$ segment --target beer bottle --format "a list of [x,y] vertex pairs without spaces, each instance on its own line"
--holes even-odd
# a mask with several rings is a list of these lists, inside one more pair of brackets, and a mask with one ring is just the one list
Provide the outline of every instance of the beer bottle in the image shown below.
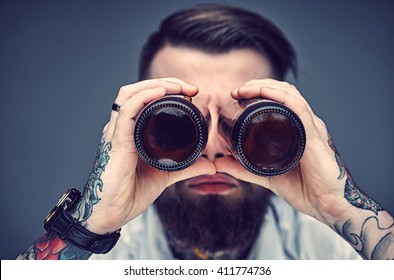
[[135,126],[134,137],[135,143],[139,156],[146,162],[157,169],[167,171],[175,171],[183,169],[189,166],[195,162],[201,154],[206,145],[208,136],[208,130],[205,118],[201,112],[191,101],[190,97],[179,95],[167,95],[152,102],[145,106],[137,117]]
[[219,131],[228,142],[228,149],[241,164],[244,167],[251,172],[263,176],[273,176],[283,174],[296,166],[304,152],[306,141],[305,129],[300,119],[292,110],[280,103],[270,100],[256,99],[242,100],[228,106],[221,111],[219,119]]

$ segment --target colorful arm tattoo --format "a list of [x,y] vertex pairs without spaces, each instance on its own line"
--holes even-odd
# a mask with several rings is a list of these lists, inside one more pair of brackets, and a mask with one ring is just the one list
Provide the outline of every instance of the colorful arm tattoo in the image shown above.
[[57,234],[53,233],[47,233],[38,240],[29,248],[24,252],[17,257],[17,259],[22,260],[22,259],[29,260],[27,259],[36,260],[73,260],[88,259],[92,254],[91,252],[78,248],[71,244],[60,239]]
[[[28,249],[17,257],[17,259],[87,259],[93,254],[90,252],[79,248],[59,238],[58,234],[52,233],[47,233],[37,241]],[[111,142],[105,142],[103,133],[100,143],[94,165],[80,202],[77,206],[76,213],[74,214],[75,218],[83,222],[91,215],[93,205],[97,204],[100,200],[97,192],[103,190],[103,183],[101,179],[101,175],[104,171],[107,164],[110,158],[108,154],[112,147]]]
[[93,209],[93,205],[97,204],[100,200],[98,193],[98,191],[103,192],[103,183],[101,179],[101,175],[105,170],[105,168],[108,163],[110,158],[108,153],[112,148],[112,142],[105,142],[105,136],[103,133],[100,143],[92,171],[89,177],[80,202],[77,207],[77,213],[75,213],[77,219],[81,221],[85,221],[89,218],[92,213]]

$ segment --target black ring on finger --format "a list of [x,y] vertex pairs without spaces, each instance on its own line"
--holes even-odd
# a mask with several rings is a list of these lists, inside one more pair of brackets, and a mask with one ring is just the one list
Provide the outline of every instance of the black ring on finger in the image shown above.
[[118,112],[119,112],[120,108],[120,105],[119,105],[115,103],[113,103],[112,106],[112,110]]

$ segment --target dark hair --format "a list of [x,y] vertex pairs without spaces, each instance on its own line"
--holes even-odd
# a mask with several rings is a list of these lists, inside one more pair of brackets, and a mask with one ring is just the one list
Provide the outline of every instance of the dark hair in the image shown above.
[[142,50],[139,67],[139,80],[149,78],[149,71],[151,63],[158,51],[167,44],[174,46],[182,46],[200,50],[209,53],[220,53],[227,52],[234,49],[249,48],[256,50],[269,60],[274,74],[274,78],[280,79],[284,79],[288,71],[292,70],[295,75],[297,70],[296,55],[294,49],[279,28],[274,25],[271,21],[260,15],[240,8],[228,6],[220,4],[205,4],[177,11],[163,20],[158,31],[154,33],[149,37]]

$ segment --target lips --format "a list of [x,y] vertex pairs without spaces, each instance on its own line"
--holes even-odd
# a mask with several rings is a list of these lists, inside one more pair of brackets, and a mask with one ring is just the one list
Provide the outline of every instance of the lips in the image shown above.
[[189,188],[199,193],[204,194],[223,194],[227,193],[236,187],[238,183],[236,179],[228,175],[220,173],[213,175],[205,175],[199,176],[189,180]]

